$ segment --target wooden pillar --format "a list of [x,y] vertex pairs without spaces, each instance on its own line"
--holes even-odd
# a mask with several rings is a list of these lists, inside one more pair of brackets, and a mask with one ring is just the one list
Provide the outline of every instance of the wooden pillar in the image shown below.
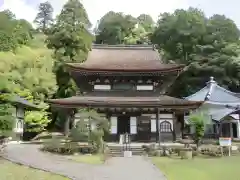
[[64,110],[65,115],[64,118],[65,116],[64,129],[64,135],[67,136],[69,135],[70,129],[70,123],[72,119],[71,120],[73,111],[72,109],[66,109],[68,110]]
[[175,121],[175,126],[174,128],[176,140],[179,140],[183,138],[184,122],[184,113],[182,112],[178,112],[180,113],[176,114],[175,119],[176,123]]
[[219,127],[218,123],[215,123],[215,127],[217,139],[220,135],[219,133],[221,133],[219,131]]
[[219,128],[219,137],[223,136],[222,135],[222,123],[220,121]]
[[230,127],[229,125],[230,129],[230,137],[233,138],[233,124],[234,123],[230,122]]
[[159,108],[157,108],[156,119],[156,143],[160,142],[160,137],[159,124]]
[[177,128],[178,118],[178,116],[175,112],[173,120],[173,130],[172,128],[173,141],[176,141],[177,137],[176,139],[177,136],[177,132],[178,134],[177,130],[178,126]]

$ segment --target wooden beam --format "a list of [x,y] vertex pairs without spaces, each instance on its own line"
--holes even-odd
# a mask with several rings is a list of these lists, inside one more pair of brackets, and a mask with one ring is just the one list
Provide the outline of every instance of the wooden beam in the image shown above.
[[[159,108],[157,108],[156,111],[156,132],[157,130],[156,135],[156,143],[161,142],[160,141],[160,137],[159,124]],[[161,143],[159,143],[159,144],[160,144]]]

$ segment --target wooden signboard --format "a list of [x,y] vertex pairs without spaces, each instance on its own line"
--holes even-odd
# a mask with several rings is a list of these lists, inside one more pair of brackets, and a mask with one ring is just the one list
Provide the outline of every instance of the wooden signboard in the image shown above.
[[228,156],[231,156],[231,151],[232,139],[228,137],[227,138],[225,137],[220,137],[219,139],[219,143],[221,147],[222,154],[223,156],[223,147],[228,147]]
[[231,138],[225,138],[221,137],[220,136],[219,141],[220,146],[226,147],[231,146],[232,142],[231,143]]

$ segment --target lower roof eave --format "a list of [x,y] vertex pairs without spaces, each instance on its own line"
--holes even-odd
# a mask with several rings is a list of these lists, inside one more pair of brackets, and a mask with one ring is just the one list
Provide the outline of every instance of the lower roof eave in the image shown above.
[[67,109],[76,108],[86,107],[93,108],[148,108],[171,109],[189,110],[197,109],[201,104],[201,103],[194,104],[174,105],[165,105],[147,104],[133,104],[135,105],[127,104],[107,104],[62,104],[50,103],[51,106],[58,108],[69,108]]

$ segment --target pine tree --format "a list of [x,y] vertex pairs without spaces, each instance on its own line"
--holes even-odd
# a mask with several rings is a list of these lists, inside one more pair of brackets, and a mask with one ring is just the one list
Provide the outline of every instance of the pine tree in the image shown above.
[[42,3],[41,2],[38,8],[39,11],[34,21],[37,25],[39,30],[45,33],[47,33],[48,28],[52,25],[53,21],[53,8],[49,1]]
[[[87,30],[91,25],[90,21],[89,21],[87,13],[82,4],[77,0],[68,0],[68,2],[64,5],[62,10],[58,17],[57,16],[56,22],[50,30],[46,41],[49,48],[54,50],[54,55],[56,60],[54,66],[54,70],[56,74],[56,80],[58,87],[58,89],[53,98],[63,98],[73,96],[76,94],[76,87],[69,74],[65,69],[65,63],[74,62],[83,62],[86,58],[89,51],[91,47],[93,39],[93,35]],[[58,118],[54,118],[55,121]],[[62,118],[59,116],[60,120]]]

